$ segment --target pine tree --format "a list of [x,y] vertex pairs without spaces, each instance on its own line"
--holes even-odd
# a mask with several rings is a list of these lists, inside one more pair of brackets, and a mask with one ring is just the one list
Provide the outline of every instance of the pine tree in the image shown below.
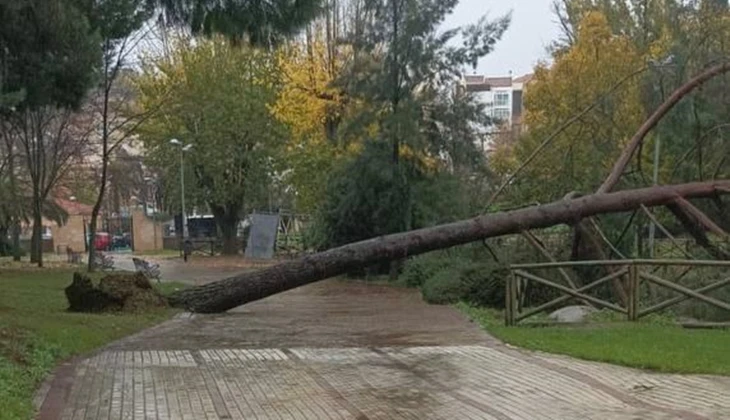
[[[436,173],[483,158],[477,150],[478,125],[486,123],[483,106],[468,96],[454,98],[452,93],[455,82],[466,66],[476,66],[479,59],[490,52],[509,24],[509,15],[493,21],[482,18],[475,24],[439,33],[439,27],[457,4],[457,0],[376,0],[359,3],[357,17],[347,38],[354,53],[352,63],[343,70],[337,84],[352,99],[368,105],[342,125],[342,136],[357,132],[367,140],[364,153],[337,175],[351,179],[350,183],[335,178],[331,180],[320,224],[324,239],[323,247],[332,246],[373,236],[412,229],[425,223],[421,215],[429,212],[422,205],[440,198],[423,196],[422,181]],[[367,201],[370,223],[361,223],[361,218],[351,215],[361,214],[357,206]]]

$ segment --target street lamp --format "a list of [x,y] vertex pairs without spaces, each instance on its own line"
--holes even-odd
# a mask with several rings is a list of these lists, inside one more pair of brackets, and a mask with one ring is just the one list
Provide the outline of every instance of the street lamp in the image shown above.
[[181,194],[182,220],[182,241],[184,242],[188,235],[188,230],[185,209],[185,197],[184,174],[184,152],[188,151],[192,148],[192,144],[185,145],[177,139],[171,139],[169,143],[175,146],[180,147],[180,172]]

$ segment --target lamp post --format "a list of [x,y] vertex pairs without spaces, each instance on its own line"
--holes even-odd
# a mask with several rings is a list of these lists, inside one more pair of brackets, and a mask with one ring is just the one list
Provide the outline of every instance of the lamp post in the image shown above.
[[182,222],[182,238],[181,245],[188,236],[188,232],[186,216],[185,199],[184,171],[184,152],[188,151],[192,148],[192,144],[185,145],[177,139],[171,139],[169,143],[175,146],[180,147],[180,172],[181,194]]

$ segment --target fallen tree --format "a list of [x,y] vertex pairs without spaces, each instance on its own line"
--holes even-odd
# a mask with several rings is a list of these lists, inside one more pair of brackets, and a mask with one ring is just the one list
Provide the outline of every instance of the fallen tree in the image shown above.
[[572,224],[592,215],[630,211],[644,206],[649,207],[671,204],[679,198],[687,199],[709,197],[730,192],[730,181],[702,182],[628,190],[612,193],[601,193],[510,211],[489,214],[458,222],[381,237],[350,244],[259,270],[238,275],[212,283],[176,292],[169,299],[170,304],[195,312],[208,313],[222,312],[252,301],[258,300],[281,292],[345,273],[353,269],[370,265],[377,262],[393,260],[481,240],[487,238],[518,233],[530,229],[547,227],[563,223]]

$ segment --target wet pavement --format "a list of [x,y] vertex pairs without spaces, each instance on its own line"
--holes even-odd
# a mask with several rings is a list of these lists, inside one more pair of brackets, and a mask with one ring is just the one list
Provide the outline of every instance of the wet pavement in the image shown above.
[[[292,419],[557,419],[730,419],[730,378],[654,374],[632,369],[519,350],[500,344],[451,307],[426,305],[416,291],[351,281],[329,280],[283,293],[220,315],[184,315],[112,344],[91,357],[62,366],[37,401],[42,405],[40,419]],[[226,276],[229,272],[217,272],[208,276]]]

